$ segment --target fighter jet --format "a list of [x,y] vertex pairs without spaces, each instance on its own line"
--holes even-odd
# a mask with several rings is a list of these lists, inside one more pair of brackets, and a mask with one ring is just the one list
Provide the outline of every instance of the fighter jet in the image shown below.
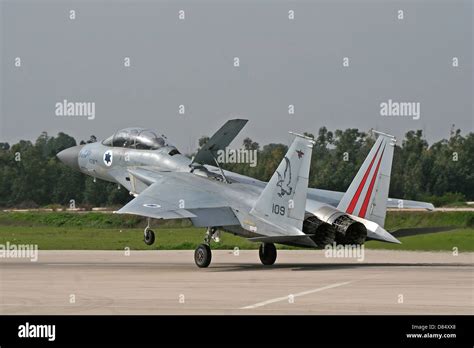
[[[119,184],[126,188],[135,198],[115,213],[140,215],[147,218],[148,224],[144,231],[144,241],[148,246],[154,243],[155,235],[151,227],[151,219],[189,219],[194,226],[207,228],[203,243],[196,248],[194,255],[196,265],[201,268],[210,266],[212,255],[210,245],[212,240],[218,240],[221,231],[231,233],[260,244],[259,257],[263,265],[273,265],[277,257],[275,243],[302,247],[323,248],[328,244],[359,245],[368,240],[376,240],[393,243],[401,243],[384,228],[387,207],[397,207],[399,200],[388,198],[389,185],[395,138],[388,134],[377,132],[378,138],[346,192],[339,192],[308,188],[308,181],[314,140],[306,136],[290,132],[294,137],[292,144],[268,183],[222,169],[217,159],[217,152],[226,148],[248,121],[234,118],[223,125],[196,154],[193,159],[186,157],[162,135],[150,129],[129,128],[118,131],[104,141],[71,147],[62,151],[56,155],[62,162],[90,176]],[[404,200],[404,207],[434,209],[430,203]]]

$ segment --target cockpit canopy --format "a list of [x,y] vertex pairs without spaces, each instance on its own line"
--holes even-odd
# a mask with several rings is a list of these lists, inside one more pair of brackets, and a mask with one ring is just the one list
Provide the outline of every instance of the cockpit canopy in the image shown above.
[[167,146],[171,146],[164,135],[159,136],[153,131],[148,129],[138,128],[127,128],[118,131],[113,135],[102,142],[102,144],[108,146],[129,148],[147,150],[155,150]]

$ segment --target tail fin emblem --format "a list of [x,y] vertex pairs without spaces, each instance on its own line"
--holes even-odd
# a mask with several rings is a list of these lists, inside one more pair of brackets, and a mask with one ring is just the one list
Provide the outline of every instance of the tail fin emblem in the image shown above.
[[280,187],[280,191],[281,192],[277,193],[279,197],[283,197],[285,195],[291,195],[293,190],[294,189],[290,186],[291,182],[291,165],[289,160],[285,155],[284,159],[286,164],[285,169],[283,173],[283,175],[277,171],[278,178],[277,185],[275,186]]

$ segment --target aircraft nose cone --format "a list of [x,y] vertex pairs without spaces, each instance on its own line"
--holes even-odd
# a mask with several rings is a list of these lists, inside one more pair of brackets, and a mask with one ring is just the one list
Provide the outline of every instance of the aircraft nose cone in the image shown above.
[[74,146],[66,149],[60,152],[56,155],[60,161],[72,168],[77,170],[79,169],[78,158],[80,150],[82,149],[84,145],[80,145],[78,146]]

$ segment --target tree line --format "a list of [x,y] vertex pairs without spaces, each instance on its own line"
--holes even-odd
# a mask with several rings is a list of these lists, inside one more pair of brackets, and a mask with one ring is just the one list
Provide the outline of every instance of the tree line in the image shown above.
[[[44,131],[34,143],[25,139],[11,146],[7,143],[0,143],[0,207],[11,207],[28,208],[58,205],[67,206],[72,205],[83,207],[123,205],[132,198],[126,190],[115,184],[93,179],[66,166],[56,158],[56,154],[62,150],[77,144],[74,138],[61,132],[55,136],[50,136]],[[430,201],[437,205],[474,199],[474,132],[463,136],[460,130],[452,131],[449,139],[443,139],[429,146],[423,135],[421,130],[407,132],[404,138],[395,147],[390,190],[390,197]],[[375,141],[374,135],[354,129],[329,131],[323,126],[316,136],[306,133],[315,139],[316,143],[313,150],[309,183],[311,187],[340,191],[346,190]],[[247,150],[257,150],[257,167],[252,167],[244,163],[223,165],[224,168],[265,181],[269,180],[287,151],[287,146],[283,144],[267,144],[262,147],[247,137],[241,146]],[[209,137],[202,137],[199,141],[199,147],[205,143]],[[98,141],[94,135],[89,140],[79,142],[84,143]]]

